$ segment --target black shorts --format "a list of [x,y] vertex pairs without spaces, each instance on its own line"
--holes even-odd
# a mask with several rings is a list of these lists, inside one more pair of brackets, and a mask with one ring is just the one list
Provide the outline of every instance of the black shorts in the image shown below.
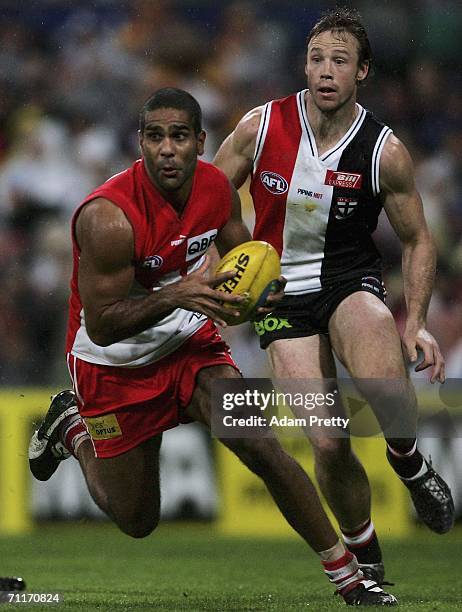
[[255,330],[260,340],[261,349],[266,349],[273,340],[304,337],[320,334],[328,334],[328,323],[337,306],[348,296],[359,291],[365,291],[377,296],[385,304],[386,291],[383,283],[379,275],[373,275],[361,276],[327,286],[318,291],[300,295],[286,295],[272,312],[263,319],[254,322]]

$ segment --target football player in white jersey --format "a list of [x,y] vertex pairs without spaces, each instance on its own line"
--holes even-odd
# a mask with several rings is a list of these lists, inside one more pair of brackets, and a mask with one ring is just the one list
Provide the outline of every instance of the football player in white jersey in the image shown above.
[[[300,210],[299,194],[311,194],[309,168],[319,167],[348,139],[363,110],[356,102],[358,87],[368,77],[372,51],[358,12],[348,9],[336,9],[323,15],[308,35],[305,71],[309,88],[296,96],[259,107],[246,114],[221,146],[213,162],[224,171],[238,189],[250,175],[256,218],[254,238],[272,241],[282,255],[282,273],[287,279],[286,295],[270,316],[273,323],[257,322],[256,329],[267,352],[276,379],[324,379],[324,392],[335,388],[336,369],[334,356],[343,364],[373,408],[381,425],[386,424],[387,411],[394,409],[404,428],[391,434],[384,430],[388,461],[409,490],[419,517],[436,533],[445,533],[454,523],[454,505],[449,487],[419,452],[416,441],[417,402],[407,369],[410,361],[418,372],[431,367],[431,383],[445,381],[444,360],[437,342],[425,327],[435,272],[435,247],[423,213],[422,201],[414,183],[414,166],[405,145],[387,129],[380,146],[366,143],[364,176],[340,165],[325,176],[319,196],[334,206],[331,188],[340,189],[341,210],[324,211],[323,252],[309,253],[309,247],[318,236],[310,236],[310,223],[323,204],[315,201]],[[322,434],[308,431],[314,451],[317,478],[325,498],[334,513],[350,549],[356,554],[364,572],[379,582],[383,581],[384,570],[380,548],[371,519],[371,494],[366,472],[351,448],[349,437],[335,437],[326,428]],[[364,181],[360,189],[370,189],[370,206],[377,206],[377,217],[382,205],[402,245],[402,270],[407,310],[406,327],[401,339],[390,311],[385,304],[377,258],[373,274],[362,264],[362,242],[373,245],[369,235],[355,243],[355,215],[359,219],[360,178]],[[357,249],[357,263],[351,258],[348,271],[342,267],[341,240],[332,248],[331,239],[348,215],[352,247]],[[303,292],[303,275],[297,274],[303,264],[308,272],[316,268],[319,274]],[[305,185],[291,185],[295,165],[305,168]],[[295,142],[294,162],[286,167],[295,132],[306,144]],[[374,231],[376,221],[358,226],[360,232]],[[338,402],[334,409],[341,412],[343,408]],[[287,127],[292,119],[293,130]]]

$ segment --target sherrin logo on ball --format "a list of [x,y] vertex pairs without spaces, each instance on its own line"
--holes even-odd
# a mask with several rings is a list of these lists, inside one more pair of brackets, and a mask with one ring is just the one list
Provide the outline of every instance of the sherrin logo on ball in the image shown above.
[[277,279],[280,275],[280,258],[273,246],[264,241],[249,241],[234,248],[221,259],[215,271],[218,274],[232,270],[236,270],[235,276],[216,287],[219,291],[231,294],[244,295],[247,299],[237,306],[235,305],[225,304],[225,308],[239,311],[241,316],[224,318],[229,325],[237,325],[249,320],[255,315],[257,309],[265,303],[269,292],[277,289]]

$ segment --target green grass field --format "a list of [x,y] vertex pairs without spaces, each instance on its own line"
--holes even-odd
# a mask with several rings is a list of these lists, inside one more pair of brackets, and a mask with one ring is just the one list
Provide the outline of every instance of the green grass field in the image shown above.
[[[81,523],[69,525],[46,526],[25,537],[0,538],[0,575],[23,575],[30,593],[61,592],[65,603],[53,606],[18,604],[14,606],[4,605],[3,609],[80,611],[93,610],[120,612],[127,610],[148,611],[186,610],[235,611],[255,610],[266,611],[319,611],[348,609],[340,598],[333,596],[333,590],[321,573],[318,559],[298,540],[247,540],[224,538],[208,526],[164,524],[156,533],[144,540],[134,540],[122,535],[110,525]],[[431,611],[450,612],[462,609],[462,586],[460,580],[460,566],[462,533],[456,531],[443,538],[423,531],[415,540],[383,543],[388,579],[396,583],[390,590],[399,598],[401,611]]]

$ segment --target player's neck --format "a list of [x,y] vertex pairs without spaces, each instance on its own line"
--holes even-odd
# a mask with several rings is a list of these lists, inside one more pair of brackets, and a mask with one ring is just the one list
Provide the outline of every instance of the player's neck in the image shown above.
[[189,198],[191,190],[189,189],[187,193],[183,190],[172,192],[167,192],[159,190],[163,198],[170,204],[177,214],[179,216],[181,216],[185,208]]
[[334,146],[346,133],[356,118],[358,111],[355,98],[351,99],[341,107],[331,112],[324,112],[315,105],[311,97],[308,92],[306,99],[306,106],[308,119],[316,141],[317,148],[320,155]]
[[145,166],[148,179],[156,190],[169,205],[174,209],[178,216],[182,214],[191,194],[192,189],[193,177],[189,178],[178,190],[165,190],[158,184],[156,182],[151,175],[149,169]]

